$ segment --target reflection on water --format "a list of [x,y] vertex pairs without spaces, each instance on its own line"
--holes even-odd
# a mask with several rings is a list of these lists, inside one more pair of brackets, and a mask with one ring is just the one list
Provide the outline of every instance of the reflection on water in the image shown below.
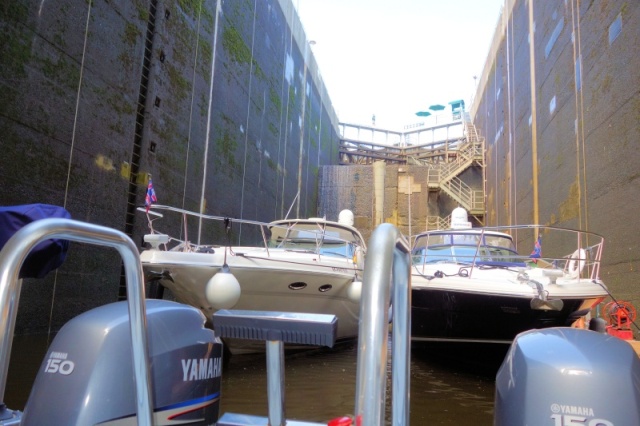
[[[415,352],[411,356],[410,423],[416,425],[491,425],[493,421],[494,380],[497,367],[494,359],[488,359],[478,364],[460,366],[456,359],[449,356],[443,358],[430,356]],[[290,419],[323,422],[340,416],[353,414],[355,405],[355,389],[357,346],[353,344],[330,350],[313,351],[285,356],[285,415]],[[264,356],[232,356],[224,373],[222,387],[221,413],[230,412],[267,416],[268,410],[266,391],[266,365]],[[391,385],[389,381],[387,389],[387,419],[390,423]]]
[[[357,347],[354,343],[331,350],[315,350],[285,355],[285,414],[288,419],[312,421],[326,421],[333,418],[354,413]],[[266,391],[266,363],[264,355],[232,356],[222,378],[221,413],[230,412],[267,416],[268,410]]]
[[[492,425],[493,418],[494,379],[498,364],[483,368],[478,364],[462,364],[448,353],[441,357],[414,351],[411,358],[410,421],[412,425]],[[357,347],[354,342],[329,350],[316,350],[287,354],[285,358],[285,414],[288,419],[322,422],[354,412]],[[223,372],[220,414],[228,412],[267,416],[268,412],[265,355],[244,355],[231,357]],[[30,389],[49,342],[46,336],[19,336],[14,339],[11,362],[5,398],[8,408],[23,410]],[[387,420],[390,420],[391,385],[389,381],[387,391]]]
[[434,360],[415,353],[412,355],[411,372],[411,411],[410,420],[413,425],[491,425],[493,421],[493,413],[494,385],[495,373],[489,377],[483,369],[482,374],[466,369],[460,370],[457,365],[449,360]]

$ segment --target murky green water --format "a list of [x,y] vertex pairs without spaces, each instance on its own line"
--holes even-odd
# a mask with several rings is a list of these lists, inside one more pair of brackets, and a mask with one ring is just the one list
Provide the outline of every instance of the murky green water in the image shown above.
[[[494,378],[493,367],[483,368],[466,365],[462,367],[458,361],[451,361],[449,356],[438,358],[422,355],[414,351],[411,358],[410,421],[412,425],[492,425],[493,419]],[[328,350],[316,350],[285,355],[285,391],[286,415],[288,419],[322,422],[354,412],[357,347],[355,343]],[[228,412],[267,416],[268,412],[266,385],[266,363],[264,355],[245,355],[231,357],[224,370],[222,384],[221,414]],[[46,351],[48,340],[45,336],[21,336],[14,339],[12,359],[6,391],[5,401],[10,409],[23,409],[38,367]],[[391,390],[388,386],[386,405],[390,406]],[[390,420],[391,410],[388,406],[386,415]]]

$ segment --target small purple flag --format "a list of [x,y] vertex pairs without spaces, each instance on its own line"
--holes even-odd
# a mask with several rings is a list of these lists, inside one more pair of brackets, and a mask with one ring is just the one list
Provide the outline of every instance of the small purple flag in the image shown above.
[[153,187],[152,181],[150,178],[149,181],[148,186],[145,198],[145,202],[146,210],[148,213],[150,207],[153,203],[157,203],[157,199],[154,188]]
[[532,252],[529,257],[532,258],[534,263],[537,263],[537,259],[541,257],[541,235],[539,235],[537,240],[534,246],[534,250]]

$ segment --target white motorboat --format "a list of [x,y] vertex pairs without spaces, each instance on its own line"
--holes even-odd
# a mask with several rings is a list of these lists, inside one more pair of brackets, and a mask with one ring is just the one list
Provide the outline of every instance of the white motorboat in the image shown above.
[[[337,341],[357,338],[361,282],[366,245],[359,231],[353,227],[353,214],[347,210],[341,212],[338,223],[320,218],[279,220],[267,223],[205,215],[167,206],[154,205],[148,214],[151,233],[144,237],[151,247],[142,251],[141,259],[147,283],[155,282],[170,290],[176,300],[199,308],[209,320],[218,309],[229,309],[331,314],[338,318]],[[231,245],[225,236],[226,244],[197,244],[190,242],[187,233],[187,220],[197,223],[202,222],[204,227],[217,226],[229,232],[231,226],[241,227],[246,239],[261,240],[257,245]],[[182,237],[178,238],[156,231],[152,215],[165,215],[171,212],[180,214]],[[246,353],[260,350],[253,342],[233,341],[229,339],[225,342],[232,353]]]
[[568,229],[536,225],[472,228],[467,220],[466,210],[460,208],[453,211],[451,229],[423,232],[416,237],[412,250],[412,342],[511,343],[517,334],[527,330],[570,325],[589,314],[591,309],[608,296],[608,292],[599,275],[604,238],[596,234]]
[[[30,223],[15,233],[0,251],[0,363],[0,425],[63,424],[77,425],[168,424],[216,424],[222,426],[277,424],[319,426],[328,424],[285,419],[284,355],[279,341],[269,342],[267,354],[267,380],[268,418],[242,413],[219,413],[223,367],[222,345],[212,331],[204,328],[205,318],[196,308],[166,301],[144,300],[141,264],[136,246],[131,239],[120,231],[64,218],[48,218]],[[515,339],[496,377],[494,425],[545,424],[551,417],[555,424],[640,425],[640,361],[630,344],[595,328],[590,330],[557,327],[520,333]],[[65,240],[116,248],[122,257],[129,299],[90,310],[71,320],[58,332],[41,364],[23,412],[9,409],[3,404],[25,261],[33,250]],[[390,418],[393,425],[409,425],[411,375],[409,349],[410,261],[408,244],[393,225],[383,223],[373,232],[362,300],[363,310],[359,330],[362,341],[358,348],[354,414],[331,419],[328,425],[379,424]],[[299,321],[314,330],[306,335],[322,333],[329,341],[334,337],[326,326],[335,322],[335,317],[326,315],[310,316],[281,313],[285,321],[276,325],[277,330],[299,331]],[[247,312],[226,310],[216,314],[214,319],[227,318],[221,331],[233,333],[234,326],[246,323]],[[255,323],[248,327],[265,336],[264,330],[274,326],[272,317],[264,312],[251,312]],[[58,249],[54,249],[39,261],[44,275],[59,265]],[[392,298],[394,302],[394,332],[390,339],[387,318]],[[608,381],[616,384],[619,394],[602,393],[599,386]],[[386,408],[386,394],[392,395],[390,414]]]

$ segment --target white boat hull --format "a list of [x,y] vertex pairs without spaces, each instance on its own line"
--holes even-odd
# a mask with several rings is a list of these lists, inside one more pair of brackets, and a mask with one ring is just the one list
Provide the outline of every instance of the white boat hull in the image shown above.
[[[239,300],[233,309],[249,310],[318,313],[334,315],[338,318],[337,340],[357,338],[359,311],[359,286],[353,280],[362,276],[362,270],[358,271],[351,260],[332,256],[320,256],[305,252],[297,253],[290,250],[270,249],[237,247],[227,251],[226,263],[240,284],[241,292]],[[206,299],[205,290],[207,283],[222,267],[225,261],[224,248],[215,248],[215,253],[202,253],[147,250],[142,252],[141,259],[146,277],[164,276],[159,282],[170,290],[179,302],[198,307],[210,322],[215,309]],[[254,352],[260,348],[264,349],[264,342],[248,345],[228,340],[227,344],[232,353]]]

